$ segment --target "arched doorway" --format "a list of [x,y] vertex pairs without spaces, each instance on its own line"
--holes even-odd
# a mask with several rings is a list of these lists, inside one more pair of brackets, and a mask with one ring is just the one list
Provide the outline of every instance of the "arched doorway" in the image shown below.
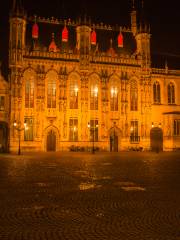
[[0,152],[8,152],[8,126],[6,122],[0,122]]
[[110,130],[110,136],[109,134],[110,140],[109,138],[110,144],[110,152],[118,152],[119,150],[119,142],[120,130],[116,127],[112,127]]
[[156,152],[163,151],[163,133],[161,128],[155,127],[153,129],[152,127],[150,134],[150,138],[151,150]]
[[56,151],[56,133],[52,130],[50,130],[47,135],[47,151]]
[[114,135],[115,136],[110,136],[110,151],[113,152],[118,152],[118,136]]

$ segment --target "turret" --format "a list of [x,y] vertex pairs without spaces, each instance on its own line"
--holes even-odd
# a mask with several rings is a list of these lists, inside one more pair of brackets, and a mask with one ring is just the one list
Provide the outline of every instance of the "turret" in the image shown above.
[[137,12],[135,8],[135,5],[134,0],[132,2],[131,20],[131,30],[134,36],[136,35],[137,31]]
[[80,20],[80,23],[76,30],[77,34],[77,49],[80,53],[81,54],[88,55],[90,51],[91,45],[91,28],[87,25],[89,25],[87,21],[86,16],[85,16],[83,21],[81,22]]
[[12,10],[10,14],[10,29],[9,52],[9,58],[10,66],[20,64],[20,63],[22,60],[22,51],[23,51],[25,47],[25,43],[26,23],[26,15],[23,8],[20,0],[14,0],[13,2],[13,6]]
[[140,55],[142,59],[142,65],[147,67],[150,66],[151,61],[150,58],[150,27],[148,25],[146,19],[145,21],[144,10],[144,4],[142,0],[142,9],[141,13],[139,26],[138,26],[136,35],[135,35],[137,47],[137,55]]

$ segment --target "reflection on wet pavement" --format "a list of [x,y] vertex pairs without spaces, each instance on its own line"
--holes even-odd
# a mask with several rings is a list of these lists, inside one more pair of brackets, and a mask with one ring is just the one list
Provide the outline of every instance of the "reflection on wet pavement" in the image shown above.
[[179,215],[180,211],[180,186],[179,188],[180,176],[179,172],[180,166],[180,158],[178,153],[164,153],[160,154],[146,153],[121,153],[116,154],[104,153],[89,154],[83,153],[47,153],[17,156],[13,155],[0,155],[0,240],[103,240],[175,240],[179,239],[180,233],[179,231],[180,221]]

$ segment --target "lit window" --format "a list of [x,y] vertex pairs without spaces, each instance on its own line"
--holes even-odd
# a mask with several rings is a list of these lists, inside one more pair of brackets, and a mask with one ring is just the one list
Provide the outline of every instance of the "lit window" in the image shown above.
[[156,104],[160,104],[161,103],[160,94],[160,86],[159,82],[156,81],[153,85],[153,91],[154,103]]
[[134,120],[136,121],[131,121],[130,130],[130,142],[139,142],[140,141],[140,137],[138,135],[138,121]]
[[118,111],[118,89],[115,87],[111,87],[110,98],[110,105],[111,111]]
[[174,120],[174,135],[176,136],[180,136],[180,119],[176,120]]
[[69,122],[69,140],[72,141],[78,141],[78,119],[70,119]]
[[131,111],[137,111],[138,109],[138,92],[137,83],[136,81],[132,81],[131,83],[130,90],[130,107]]
[[34,106],[34,83],[33,79],[29,79],[31,80],[26,80],[25,85],[25,108],[33,108]]
[[98,120],[90,120],[90,126],[89,124],[90,130],[90,141],[98,141]]
[[77,81],[71,80],[70,83],[70,109],[78,109],[78,94],[79,88],[78,90],[78,85]]
[[56,80],[50,79],[48,79],[47,92],[47,108],[56,108]]
[[0,111],[4,111],[5,109],[5,96],[0,96]]
[[97,85],[91,85],[90,92],[90,110],[98,110],[98,89]]
[[33,131],[34,125],[33,127],[34,123],[33,118],[29,117],[25,117],[24,120],[24,121],[26,124],[26,126],[24,130],[24,141],[33,141],[34,136],[33,135]]
[[173,83],[169,83],[171,84],[168,84],[168,104],[174,104],[175,102],[175,88]]

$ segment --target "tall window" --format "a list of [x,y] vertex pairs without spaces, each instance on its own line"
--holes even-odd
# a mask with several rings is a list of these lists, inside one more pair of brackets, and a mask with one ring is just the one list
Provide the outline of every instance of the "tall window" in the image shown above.
[[110,105],[111,111],[118,111],[118,91],[117,87],[111,87],[110,98]]
[[90,120],[90,127],[89,125],[90,129],[90,141],[98,141],[98,120]]
[[132,81],[131,83],[130,90],[130,107],[131,111],[137,111],[138,109],[138,92],[137,83],[136,81]]
[[50,79],[48,79],[47,90],[47,108],[56,108],[56,80]]
[[34,119],[30,117],[26,117],[25,116],[24,121],[26,124],[26,128],[24,130],[24,141],[33,141],[34,137],[33,133],[34,123]]
[[171,84],[168,84],[168,104],[174,104],[175,102],[175,87],[173,83],[169,83]]
[[69,122],[69,140],[72,141],[78,141],[78,119],[70,119]]
[[5,109],[5,96],[0,96],[0,111],[4,111]]
[[138,135],[138,121],[134,120],[136,121],[131,121],[130,132],[130,141],[133,142],[139,142],[140,141],[140,137]]
[[78,109],[78,92],[79,88],[78,90],[78,85],[77,81],[75,81],[71,80],[70,83],[70,109]]
[[29,80],[26,80],[25,85],[25,108],[33,108],[34,106],[34,83],[33,79]]
[[91,85],[90,92],[90,110],[98,110],[98,86],[96,85]]
[[161,101],[160,96],[160,86],[159,82],[156,81],[153,85],[153,91],[154,103],[159,104],[160,104]]
[[174,135],[176,136],[180,136],[180,119],[176,120],[174,120]]

